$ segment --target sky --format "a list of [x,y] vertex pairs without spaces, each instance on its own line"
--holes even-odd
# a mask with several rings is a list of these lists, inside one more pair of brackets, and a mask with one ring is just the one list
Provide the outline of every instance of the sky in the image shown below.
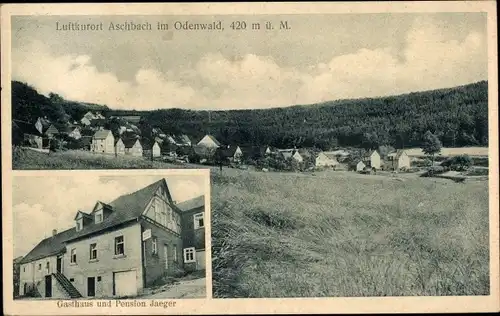
[[[13,236],[14,258],[25,255],[43,239],[51,235],[53,229],[62,231],[74,226],[74,218],[78,210],[91,212],[97,201],[108,203],[122,195],[134,192],[164,177],[161,176],[98,176],[88,172],[84,176],[64,175],[42,176],[13,176]],[[206,186],[204,176],[188,175],[169,175],[166,179],[173,201],[181,202],[205,194]]]
[[[12,79],[26,82],[45,95],[52,91],[70,100],[104,104],[114,109],[130,109],[145,110],[171,108],[200,109],[246,109],[279,107],[349,98],[374,97],[456,86],[487,79],[486,13],[388,13],[370,14],[215,16],[20,16],[12,17]],[[223,21],[224,31],[194,31],[172,30],[174,21],[204,22]],[[109,22],[151,22],[153,31],[125,32],[107,30]],[[69,22],[88,23],[104,23],[104,31],[56,31],[56,22],[61,25]],[[230,30],[231,21],[247,21],[247,29],[254,22],[261,22],[261,30]],[[170,31],[154,30],[157,22],[169,23]],[[279,21],[287,21],[290,30],[278,30]],[[264,30],[266,20],[275,24],[275,30]]]

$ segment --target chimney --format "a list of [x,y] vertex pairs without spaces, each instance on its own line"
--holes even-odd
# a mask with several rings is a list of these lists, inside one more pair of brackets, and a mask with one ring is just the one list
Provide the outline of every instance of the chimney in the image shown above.
[[55,229],[52,230],[52,234],[53,238],[57,233],[57,230]]

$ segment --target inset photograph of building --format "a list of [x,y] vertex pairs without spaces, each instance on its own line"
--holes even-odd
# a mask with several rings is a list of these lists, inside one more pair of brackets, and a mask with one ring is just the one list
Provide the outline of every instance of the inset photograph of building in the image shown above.
[[20,299],[41,298],[55,299],[98,298],[202,298],[206,296],[205,255],[206,195],[207,197],[206,177],[198,175],[161,175],[161,171],[156,175],[112,176],[108,174],[101,176],[89,172],[72,175],[13,176],[14,262],[14,283],[14,296]]

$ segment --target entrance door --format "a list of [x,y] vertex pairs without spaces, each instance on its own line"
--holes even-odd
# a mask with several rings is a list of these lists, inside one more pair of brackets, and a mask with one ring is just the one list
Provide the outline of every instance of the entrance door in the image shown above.
[[165,271],[168,271],[168,245],[166,244],[164,244],[164,253],[165,267]]
[[50,275],[46,275],[45,278],[45,297],[52,297],[52,276]]
[[56,268],[58,273],[62,273],[62,257],[57,257],[57,261]]
[[88,291],[87,296],[92,297],[96,296],[95,295],[95,277],[88,277],[87,287]]
[[129,297],[137,295],[137,279],[136,271],[132,270],[133,271],[115,272],[114,275],[114,292],[115,296],[120,297]]

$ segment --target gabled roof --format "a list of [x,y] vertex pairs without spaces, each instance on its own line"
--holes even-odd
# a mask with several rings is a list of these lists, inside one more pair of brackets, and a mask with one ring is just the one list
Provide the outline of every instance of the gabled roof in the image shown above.
[[[144,188],[129,194],[121,196],[109,204],[114,211],[100,223],[94,223],[84,226],[82,230],[68,237],[67,241],[73,240],[111,228],[118,225],[124,224],[132,220],[136,220],[141,216],[149,202],[158,188],[165,183],[166,186],[166,181],[162,179],[151,184]],[[169,200],[172,200],[167,185],[167,193]]]
[[267,146],[256,146],[250,145],[248,146],[240,146],[240,147],[242,151],[246,156],[253,157],[260,157],[265,156],[266,152],[267,149],[271,147]]
[[124,144],[125,148],[132,148],[139,139],[135,138],[124,138],[126,139],[122,139],[122,141]]
[[206,134],[208,135],[206,135],[200,140],[201,141],[197,143],[199,144],[204,138],[209,138],[211,140],[218,146],[222,145],[220,143],[214,136],[210,135]]
[[191,142],[190,138],[186,135],[185,134],[181,134],[180,136],[179,134],[179,138],[181,142],[181,143],[185,144],[189,144]]
[[236,144],[235,146],[225,147],[221,147],[217,148],[216,152],[222,155],[222,157],[234,157],[235,153],[236,155],[236,150],[239,148]]
[[325,152],[327,151],[323,152],[317,153],[319,154],[317,155],[322,154],[328,158],[329,159],[335,160],[337,159],[337,155],[333,152]]
[[188,211],[202,207],[204,207],[205,203],[205,198],[203,195],[180,203],[179,202],[176,206],[183,212],[188,212]]
[[395,152],[393,152],[387,155],[389,157],[393,157],[394,160],[396,160],[400,158],[403,154],[404,152],[405,154],[405,150],[399,149]]
[[73,219],[77,220],[76,219],[80,214],[84,217],[91,218],[91,215],[80,210],[79,210],[75,216],[76,217]]
[[31,135],[40,136],[41,138],[42,134],[36,129],[35,125],[24,121],[18,120],[13,120],[13,127],[17,127],[16,126],[25,134],[29,134]]
[[65,246],[64,241],[69,238],[70,238],[75,234],[76,230],[75,228],[71,228],[62,232],[44,239],[23,258],[20,263],[26,263],[43,258],[59,254],[65,252]]
[[106,122],[106,120],[104,119],[96,118],[98,119],[93,119],[91,120],[91,124],[89,124],[93,127],[97,127],[104,126]]
[[368,158],[372,156],[372,154],[377,153],[378,155],[378,151],[376,150],[371,150],[367,152],[363,155],[365,158]]
[[111,134],[111,131],[109,130],[99,130],[97,131],[96,132],[93,137],[95,139],[106,139],[110,132]]

